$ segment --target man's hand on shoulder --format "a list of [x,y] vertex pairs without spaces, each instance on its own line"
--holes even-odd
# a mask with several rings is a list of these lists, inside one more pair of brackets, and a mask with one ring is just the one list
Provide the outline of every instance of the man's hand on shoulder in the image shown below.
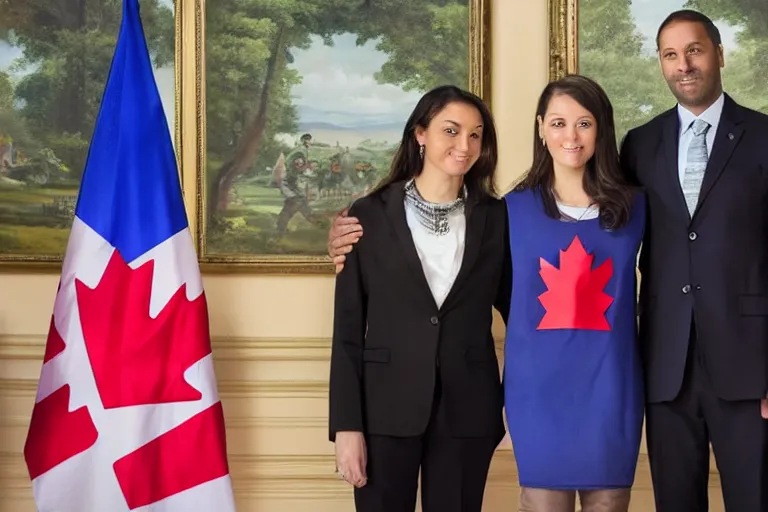
[[351,252],[353,245],[358,242],[363,233],[361,224],[357,218],[348,216],[348,209],[344,209],[340,214],[336,216],[329,232],[328,245],[328,253],[335,265],[337,274],[343,269],[346,258],[345,255]]

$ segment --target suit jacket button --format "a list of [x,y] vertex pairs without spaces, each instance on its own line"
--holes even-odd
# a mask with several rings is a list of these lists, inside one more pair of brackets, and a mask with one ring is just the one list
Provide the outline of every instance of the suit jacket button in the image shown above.
[[439,322],[437,316],[432,316],[430,319],[431,324],[433,325],[437,325]]
[[688,294],[691,290],[691,286],[690,285],[686,285],[682,287],[682,291],[684,294]]
[[694,241],[696,240],[698,236],[696,232],[690,232],[688,236],[689,238],[689,240]]

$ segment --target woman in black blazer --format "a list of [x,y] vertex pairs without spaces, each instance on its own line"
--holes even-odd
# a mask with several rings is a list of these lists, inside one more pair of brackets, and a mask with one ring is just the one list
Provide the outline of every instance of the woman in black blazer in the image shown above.
[[493,306],[507,319],[511,283],[506,206],[495,197],[494,176],[497,159],[496,133],[490,112],[477,96],[449,85],[429,91],[419,102],[407,122],[388,177],[371,194],[355,202],[348,213],[358,219],[366,233],[348,255],[336,281],[334,328],[330,376],[330,439],[335,443],[338,472],[353,486],[357,512],[413,512],[421,470],[423,512],[481,512],[487,474],[493,454],[504,434],[502,389],[491,326]]

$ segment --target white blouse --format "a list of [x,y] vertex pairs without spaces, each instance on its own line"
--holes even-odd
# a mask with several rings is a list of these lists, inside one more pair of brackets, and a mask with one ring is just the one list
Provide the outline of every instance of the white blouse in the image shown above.
[[438,308],[441,307],[451,288],[456,278],[462,263],[465,245],[466,220],[464,209],[459,209],[451,213],[448,218],[449,232],[443,235],[437,235],[430,232],[419,220],[417,211],[405,200],[405,209],[407,222],[419,257],[421,261],[423,271]]

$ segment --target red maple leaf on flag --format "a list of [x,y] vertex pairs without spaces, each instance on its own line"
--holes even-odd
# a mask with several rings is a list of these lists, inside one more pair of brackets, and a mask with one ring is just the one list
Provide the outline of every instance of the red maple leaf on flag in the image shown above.
[[560,269],[540,257],[540,274],[548,290],[538,297],[546,312],[537,329],[584,329],[605,331],[611,328],[604,314],[614,299],[603,291],[613,274],[612,260],[609,258],[596,269],[592,269],[594,254],[587,253],[577,235],[565,251],[560,250]]
[[43,365],[65,350],[66,345],[62,337],[55,326],[55,317],[52,315],[49,328],[44,356]]
[[77,299],[85,344],[100,397],[106,409],[129,406],[199,400],[203,395],[184,380],[184,372],[211,352],[206,301],[203,293],[191,302],[186,297],[186,285],[181,285],[155,319],[150,317],[150,303],[154,262],[150,261],[133,270],[124,261],[116,249],[100,281],[94,290],[76,280]]
[[87,450],[97,442],[98,434],[87,406],[70,411],[70,385],[65,385],[34,405],[28,434],[24,448],[24,454],[30,476],[32,480],[69,459]]
[[217,402],[210,407],[202,411],[183,423],[156,438],[134,451],[117,460],[113,466],[118,481],[128,505],[131,510],[151,504],[191,488],[224,476],[229,473],[226,449],[226,437],[223,410],[221,402]]

